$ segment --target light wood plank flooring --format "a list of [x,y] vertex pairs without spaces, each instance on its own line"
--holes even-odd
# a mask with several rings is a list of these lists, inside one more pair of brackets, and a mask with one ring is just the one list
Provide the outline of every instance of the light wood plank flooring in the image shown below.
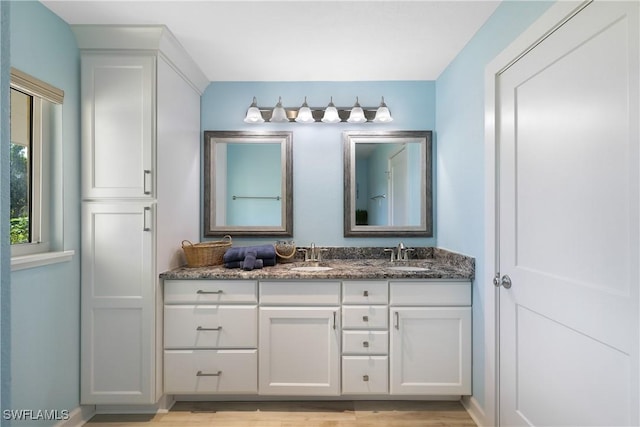
[[95,415],[85,426],[90,427],[201,427],[205,426],[226,427],[423,427],[439,426],[444,427],[475,427],[476,425],[459,402],[393,401],[306,401],[304,402],[178,402],[167,414],[145,415]]

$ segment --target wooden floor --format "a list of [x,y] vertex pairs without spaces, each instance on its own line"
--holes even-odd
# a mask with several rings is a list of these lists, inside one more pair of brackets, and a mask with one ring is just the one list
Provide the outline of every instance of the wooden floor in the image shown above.
[[326,402],[311,401],[307,402],[177,402],[168,413],[152,415],[96,415],[85,425],[89,427],[143,427],[147,426],[182,427],[201,427],[205,426],[226,427],[412,427],[426,426],[457,427],[475,427],[476,425],[459,402],[391,401],[340,401]]

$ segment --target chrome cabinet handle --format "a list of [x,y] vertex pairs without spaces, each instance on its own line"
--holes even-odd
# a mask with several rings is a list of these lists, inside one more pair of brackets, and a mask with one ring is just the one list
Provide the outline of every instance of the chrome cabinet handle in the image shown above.
[[363,295],[364,297],[368,297],[369,295],[369,294],[368,290],[364,290]]
[[151,211],[151,207],[144,207],[143,218],[143,231],[151,231],[151,229],[149,225],[148,217],[150,216]]
[[365,316],[362,317],[363,322],[367,322],[369,321],[369,317],[365,315]]
[[363,347],[367,348],[369,347],[369,343],[368,341],[364,341],[363,343]]
[[200,326],[199,326],[195,329],[198,331],[218,331],[222,330],[222,326],[219,326],[215,328],[207,328]]
[[198,290],[197,293],[198,294],[222,294],[223,292],[223,290],[211,291]]
[[147,189],[147,179],[148,175],[150,178],[151,174],[151,170],[144,170],[143,179],[143,190],[145,195],[150,195],[151,193],[151,191]]
[[215,373],[205,373],[201,371],[198,371],[196,374],[197,377],[203,377],[216,376],[220,376],[222,373],[222,371],[218,371]]
[[367,375],[363,375],[363,381],[367,382],[368,380],[369,382],[369,376]]
[[396,312],[394,312],[394,325],[395,329],[399,329],[399,314],[396,310]]
[[337,314],[334,310],[333,315],[333,329],[335,330],[337,326],[336,323],[336,318]]

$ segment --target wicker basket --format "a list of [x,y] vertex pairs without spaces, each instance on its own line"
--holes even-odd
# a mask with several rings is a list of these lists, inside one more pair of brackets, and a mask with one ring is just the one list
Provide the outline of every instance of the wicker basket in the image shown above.
[[228,235],[224,235],[223,240],[204,242],[194,244],[187,240],[182,240],[182,248],[185,254],[188,267],[197,267],[221,265],[223,262],[223,255],[232,244],[232,238]]
[[275,251],[279,262],[284,263],[288,262],[292,262],[294,257],[296,253],[296,247],[294,242],[278,241],[275,245]]

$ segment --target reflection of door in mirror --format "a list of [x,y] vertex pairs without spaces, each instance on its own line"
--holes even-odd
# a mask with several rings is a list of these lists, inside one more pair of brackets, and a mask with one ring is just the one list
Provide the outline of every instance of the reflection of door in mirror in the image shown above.
[[356,148],[356,185],[358,189],[356,197],[356,209],[360,211],[367,210],[368,223],[359,225],[386,226],[411,226],[420,224],[421,148],[420,143],[357,143]]
[[226,202],[216,204],[216,226],[278,226],[282,223],[281,162],[281,143],[216,143],[215,148],[216,170],[216,193],[221,200]]

